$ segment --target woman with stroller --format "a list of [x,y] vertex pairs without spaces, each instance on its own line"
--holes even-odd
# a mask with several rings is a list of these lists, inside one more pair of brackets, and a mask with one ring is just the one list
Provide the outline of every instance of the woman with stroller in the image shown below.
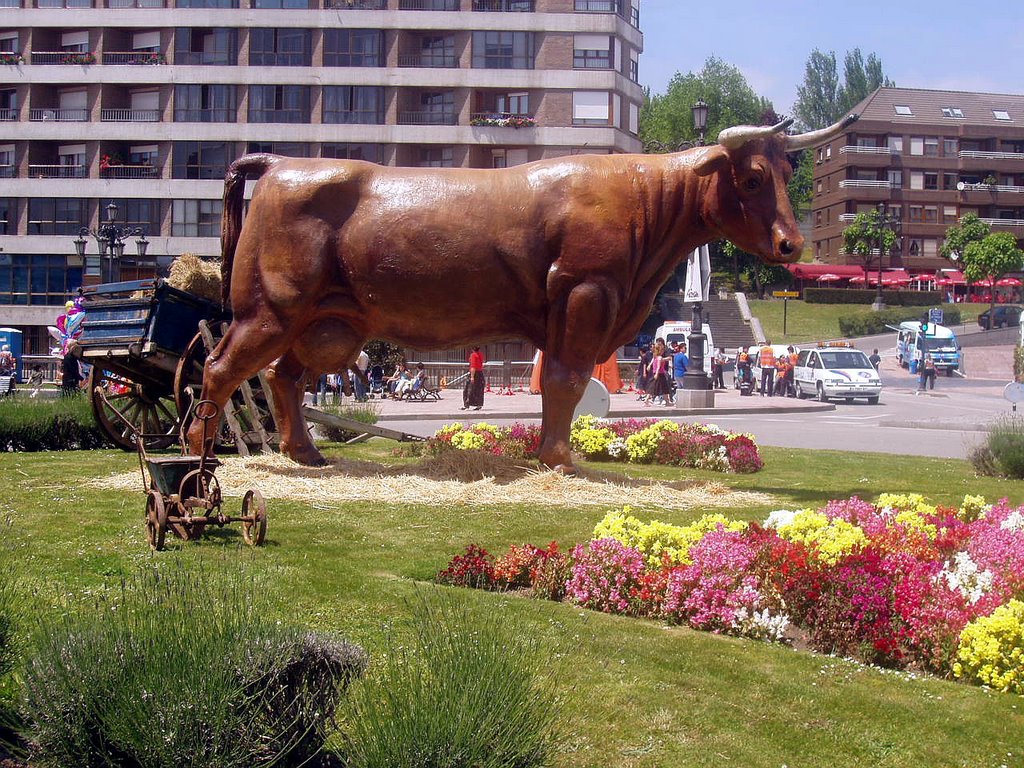
[[671,357],[667,353],[663,340],[657,339],[652,352],[652,358],[649,369],[649,377],[647,391],[648,397],[644,404],[649,405],[653,404],[670,405],[672,401],[672,393],[668,375]]

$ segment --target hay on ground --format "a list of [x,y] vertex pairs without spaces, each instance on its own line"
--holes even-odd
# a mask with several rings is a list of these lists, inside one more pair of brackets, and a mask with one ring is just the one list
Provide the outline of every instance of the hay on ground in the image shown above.
[[[261,455],[250,457],[227,457],[215,472],[224,494],[238,498],[249,488],[258,488],[266,498],[304,501],[319,507],[330,508],[353,502],[375,502],[393,504],[488,506],[522,504],[551,507],[613,507],[627,504],[644,509],[680,509],[729,508],[771,504],[773,499],[769,494],[733,490],[718,482],[692,482],[677,484],[615,476],[610,473],[593,473],[596,477],[567,477],[555,472],[531,469],[524,461],[502,460],[502,482],[496,481],[493,475],[452,477],[453,472],[465,470],[446,465],[435,457],[404,467],[391,467],[363,461],[340,460],[324,467],[307,467],[279,455]],[[139,487],[138,471],[94,480],[92,484],[102,487],[134,490]]]

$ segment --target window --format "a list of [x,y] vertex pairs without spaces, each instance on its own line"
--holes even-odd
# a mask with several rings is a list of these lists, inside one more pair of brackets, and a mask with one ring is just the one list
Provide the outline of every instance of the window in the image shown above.
[[897,116],[913,116],[913,113],[910,107],[906,105],[894,105],[894,111]]
[[61,51],[73,53],[87,53],[89,50],[89,31],[83,31],[67,32],[61,34]]
[[253,28],[250,33],[250,45],[249,64],[267,66],[311,66],[311,31],[307,29],[269,28]]
[[943,173],[943,190],[955,190],[958,182],[958,175],[955,173]]
[[15,234],[17,220],[16,213],[16,202],[15,198],[0,198],[0,235],[4,235]]
[[181,237],[214,237],[220,234],[222,210],[222,200],[172,200],[172,236]]
[[832,155],[832,149],[831,144],[825,146],[825,157],[826,161],[830,160]]
[[631,53],[628,63],[629,67],[627,75],[632,82],[639,83],[639,62],[635,55]]
[[[127,227],[142,228],[146,235],[158,235],[160,231],[161,218],[160,211],[160,199],[115,199],[114,201],[118,207],[118,217],[119,223]],[[106,204],[106,197],[98,201],[101,212]]]
[[381,30],[369,29],[326,29],[324,33],[324,66],[335,67],[382,67],[382,43],[383,35]]
[[574,55],[573,68],[614,69],[612,38],[606,35],[582,35],[574,35]]
[[903,136],[889,136],[887,146],[892,154],[902,154],[904,146],[903,141]]
[[1010,121],[1011,118],[1008,112],[1003,110],[993,110],[993,115],[996,120],[1006,121]]
[[302,142],[249,142],[247,152],[252,153],[267,153],[291,157],[309,157],[309,145]]
[[892,188],[897,189],[902,189],[903,185],[903,177],[902,170],[896,169],[888,169],[888,180]]
[[923,213],[923,221],[926,223],[937,223],[938,217],[938,211],[937,206],[925,206]]
[[0,34],[0,53],[19,53],[18,36],[18,32],[5,32]]
[[174,122],[232,123],[236,121],[237,104],[236,99],[236,89],[234,85],[208,85],[193,84],[175,86],[175,99]]
[[180,8],[239,8],[239,0],[176,0],[175,7]]
[[248,119],[250,123],[308,123],[310,116],[310,90],[308,86],[294,85],[268,85],[264,86],[249,86],[249,96]]
[[67,198],[28,198],[28,214],[29,220],[28,235],[77,235],[80,229],[88,224],[87,215],[87,201],[83,199]]
[[384,88],[379,86],[324,86],[323,91],[323,124],[384,124]]
[[252,0],[252,7],[258,9],[309,9],[309,0]]
[[383,150],[381,144],[337,143],[326,143],[321,146],[321,156],[325,158],[361,160],[377,163],[381,163],[383,159]]
[[923,182],[925,190],[938,190],[938,181],[939,177],[937,172],[925,172]]
[[491,168],[506,168],[511,167],[529,162],[529,151],[526,149],[496,149],[491,151]]
[[909,205],[909,222],[922,222],[924,219],[923,206],[917,205]]
[[172,153],[172,179],[222,179],[226,172],[228,164],[236,158],[235,144],[228,142],[174,142]]
[[943,155],[947,157],[956,157],[958,154],[958,141],[954,138],[943,138]]
[[602,91],[574,91],[573,96],[573,117],[572,121],[574,125],[608,125],[610,120],[610,108],[609,93]]
[[32,255],[0,255],[0,305],[60,305],[74,289],[82,283],[82,268],[69,268],[66,256],[36,254]]
[[410,66],[436,68],[453,68],[458,66],[458,61],[455,51],[455,40],[453,36],[428,35],[419,38],[419,51],[408,55],[400,55],[399,62],[401,66]]
[[532,69],[534,65],[534,34],[529,32],[483,31],[475,31],[473,35],[473,48],[472,67],[477,68],[514,69]]
[[955,107],[945,107],[941,110],[944,117],[948,118],[952,118],[963,119],[965,116],[961,108]]
[[924,156],[937,157],[939,153],[938,147],[939,143],[937,137],[924,137]]
[[238,46],[236,29],[226,28],[177,28],[175,35],[175,63],[191,65],[237,65]]
[[909,171],[910,184],[909,187],[912,190],[924,190],[924,173],[920,171]]
[[924,155],[924,137],[910,137],[910,154],[916,156],[920,156]]
[[923,241],[919,238],[913,238],[909,240],[908,254],[911,258],[915,258],[921,255],[923,247]]
[[453,148],[449,146],[442,147],[420,147],[419,152],[417,167],[453,167]]
[[822,211],[815,211],[815,227],[821,227],[823,224],[823,220]]
[[856,147],[869,147],[873,148],[877,146],[876,138],[873,136],[858,136],[856,142]]

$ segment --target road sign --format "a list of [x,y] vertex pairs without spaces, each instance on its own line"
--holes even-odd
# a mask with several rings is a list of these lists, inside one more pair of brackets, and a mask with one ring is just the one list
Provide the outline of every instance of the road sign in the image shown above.
[[773,291],[773,296],[777,298],[798,298],[800,294],[798,291]]
[[1012,403],[1024,402],[1024,384],[1014,382],[1010,382],[1004,387],[1003,394],[1004,399]]
[[940,308],[930,308],[928,314],[929,322],[940,326],[943,322],[943,310]]

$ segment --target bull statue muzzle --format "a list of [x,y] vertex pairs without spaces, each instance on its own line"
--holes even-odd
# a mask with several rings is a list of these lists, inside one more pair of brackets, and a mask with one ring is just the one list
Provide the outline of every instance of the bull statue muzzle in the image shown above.
[[[772,126],[737,126],[721,130],[717,142],[728,150],[738,149],[751,140],[768,137],[783,132],[793,124],[794,120],[790,118]],[[829,127],[797,135],[786,135],[786,152],[792,152],[812,147],[838,135],[859,118],[858,114],[852,113]]]

